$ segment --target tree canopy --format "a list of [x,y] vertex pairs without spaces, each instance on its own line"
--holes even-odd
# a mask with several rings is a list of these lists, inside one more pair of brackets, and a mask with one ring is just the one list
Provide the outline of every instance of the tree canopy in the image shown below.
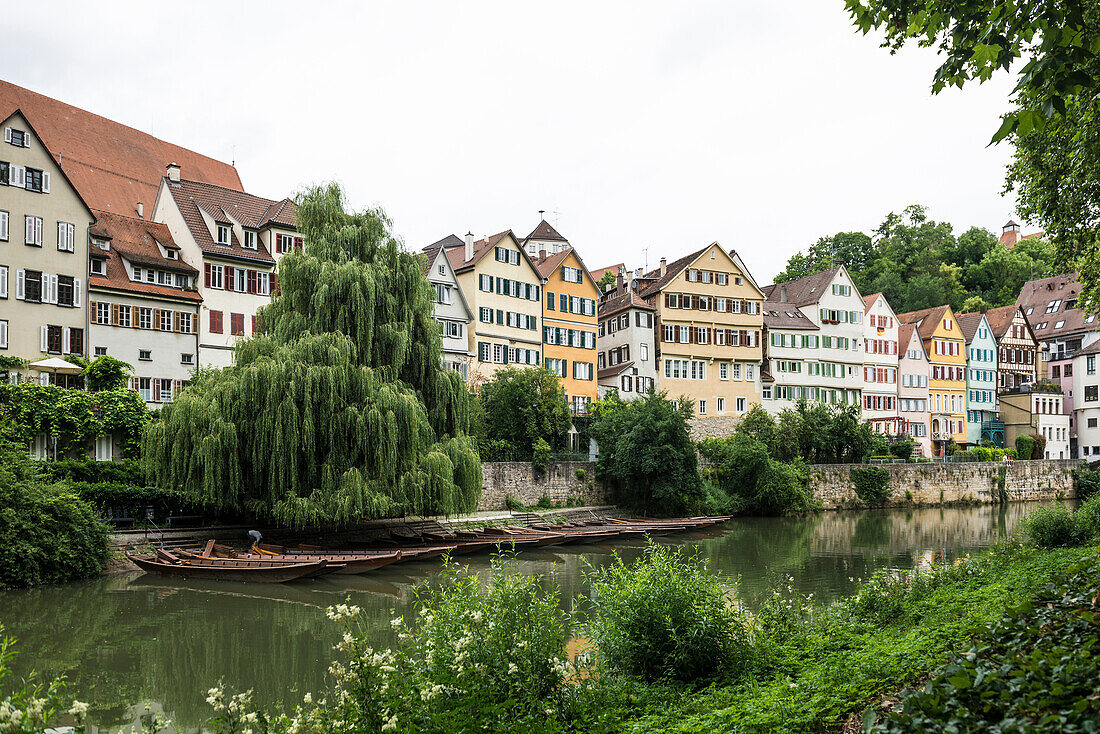
[[405,252],[390,230],[391,223],[381,210],[348,211],[339,187],[331,185],[306,191],[297,198],[298,227],[306,242],[304,250],[285,255],[279,264],[279,292],[259,313],[261,333],[237,344],[235,366],[201,373],[146,430],[142,458],[148,474],[158,486],[182,488],[199,501],[245,511],[286,525],[345,524],[364,519],[405,514],[452,513],[473,509],[480,491],[480,464],[469,430],[470,398],[459,374],[443,368],[440,338],[433,316],[433,293],[423,274],[423,257]]
[[487,439],[507,442],[513,445],[516,455],[530,458],[533,445],[542,438],[553,451],[565,448],[568,431],[571,425],[570,416],[558,377],[542,367],[517,368],[510,366],[496,372],[491,380],[482,385],[478,395],[481,407],[482,429]]
[[776,276],[777,282],[795,279],[838,265],[845,265],[862,295],[882,292],[896,312],[901,313],[949,303],[956,310],[963,309],[968,300],[974,305],[1000,306],[1015,302],[1023,283],[1030,279],[1054,274],[1054,258],[1050,244],[1043,238],[1022,239],[1011,250],[1000,243],[998,238],[986,230],[974,227],[956,237],[951,224],[930,220],[923,206],[911,205],[900,214],[889,213],[871,236],[860,232],[845,232],[821,238],[806,251],[792,256],[783,272]]

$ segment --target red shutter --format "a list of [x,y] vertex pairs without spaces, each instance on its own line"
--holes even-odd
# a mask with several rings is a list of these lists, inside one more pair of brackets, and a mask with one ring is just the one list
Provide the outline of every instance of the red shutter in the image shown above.
[[665,303],[666,307],[671,308],[672,297],[672,293],[666,293],[665,296]]
[[224,274],[225,280],[224,286],[227,291],[235,291],[235,268],[232,266],[226,266]]
[[152,384],[152,398],[153,402],[160,402],[161,397],[160,382],[159,378],[154,378],[151,380]]
[[271,295],[278,295],[278,287],[277,274],[273,271],[270,276],[271,280],[270,281],[271,285],[270,287]]
[[277,233],[275,236],[275,252],[280,255],[283,251],[282,246],[282,235]]
[[255,294],[257,289],[256,286],[256,271],[249,269],[247,272],[247,289],[248,293]]
[[210,288],[211,284],[211,263],[204,263],[204,268],[205,286]]
[[251,318],[251,324],[252,334],[258,333],[259,325],[258,316],[254,315]]

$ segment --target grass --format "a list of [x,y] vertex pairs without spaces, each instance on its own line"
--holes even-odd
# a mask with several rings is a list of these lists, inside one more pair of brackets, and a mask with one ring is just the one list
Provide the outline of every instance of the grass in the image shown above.
[[[668,684],[622,686],[613,695],[619,697],[614,707],[625,714],[621,723],[626,731],[659,731],[709,734],[716,731],[824,731],[838,729],[846,718],[861,711],[881,695],[924,680],[945,662],[950,652],[965,649],[974,635],[1094,551],[1088,548],[1044,550],[1008,544],[931,574],[895,582],[880,576],[865,586],[858,596],[828,607],[820,607],[796,597],[776,600],[787,605],[788,618],[766,632],[767,661],[764,667],[738,680],[699,690]],[[767,612],[762,612],[762,628],[768,628]]]

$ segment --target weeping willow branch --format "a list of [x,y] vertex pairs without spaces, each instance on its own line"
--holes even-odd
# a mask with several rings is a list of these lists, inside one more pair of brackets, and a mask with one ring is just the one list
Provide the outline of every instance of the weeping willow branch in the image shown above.
[[440,340],[433,316],[434,294],[423,275],[423,260],[401,250],[382,211],[347,212],[338,186],[309,190],[298,199],[299,226],[307,244],[304,251],[286,255],[279,264],[279,294],[259,312],[262,333],[238,344],[235,366],[203,374],[149,425],[144,436],[143,462],[159,486],[182,488],[197,501],[243,511],[287,525],[347,524],[366,519],[405,514],[452,514],[474,508],[480,491],[481,471],[474,440],[469,437],[470,397],[459,375],[443,368]]

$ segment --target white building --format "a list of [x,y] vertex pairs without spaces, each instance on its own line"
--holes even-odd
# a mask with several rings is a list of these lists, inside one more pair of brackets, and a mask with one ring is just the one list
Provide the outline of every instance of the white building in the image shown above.
[[614,389],[618,391],[621,398],[627,400],[643,395],[649,390],[655,388],[657,376],[655,353],[655,308],[639,297],[631,282],[620,273],[617,277],[615,290],[601,299],[598,309],[599,325],[597,346],[598,350],[597,363],[598,393],[601,398]]
[[[551,225],[543,218],[535,228],[523,241],[523,245],[529,255],[533,258],[537,257],[541,251],[548,255],[559,254],[570,247],[569,242]],[[540,217],[545,213],[541,210]]]
[[899,413],[902,424],[902,431],[910,437],[918,444],[921,456],[931,456],[929,388],[930,364],[923,340],[914,324],[904,324],[899,326],[899,370],[900,374],[898,391],[899,405]]
[[1100,353],[1100,341],[1096,341],[1074,353],[1072,361],[1072,394],[1074,417],[1077,430],[1077,458],[1093,461],[1100,459],[1100,373],[1097,368],[1097,357]]
[[767,299],[763,305],[765,332],[765,358],[768,372],[774,382],[764,384],[762,404],[769,412],[776,413],[793,406],[798,399],[839,404],[862,405],[863,371],[864,303],[845,268],[838,266],[828,270],[785,283],[773,284],[763,289]]
[[898,403],[899,363],[899,321],[883,294],[877,293],[863,298],[866,309],[865,313],[863,343],[863,415],[865,420],[871,424],[876,432],[889,435],[897,435],[903,432]]
[[297,233],[295,207],[289,199],[274,201],[235,190],[184,178],[180,166],[168,165],[154,207],[152,219],[167,225],[185,260],[200,270],[198,287],[204,301],[198,327],[198,363],[202,366],[223,367],[232,364],[234,347],[238,337],[258,332],[257,309],[269,302],[276,285],[276,263],[282,255],[302,246],[302,237]]
[[197,323],[202,300],[196,288],[197,270],[185,262],[166,225],[105,212],[97,212],[98,222],[92,227],[89,254],[89,340],[92,356],[111,356],[134,366],[131,386],[152,407],[171,401],[188,380],[197,363],[198,344]]
[[445,251],[448,246],[463,246],[463,241],[453,235],[423,249],[426,259],[425,274],[435,291],[435,317],[440,326],[444,363],[448,368],[461,374],[465,380],[468,374],[469,364],[475,355],[469,348],[468,330],[474,316],[464,295]]

